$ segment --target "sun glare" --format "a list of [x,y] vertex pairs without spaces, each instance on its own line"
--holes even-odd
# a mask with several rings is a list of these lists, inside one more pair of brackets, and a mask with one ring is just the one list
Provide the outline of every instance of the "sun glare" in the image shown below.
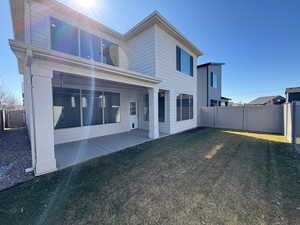
[[75,0],[77,4],[81,6],[82,7],[86,8],[90,8],[94,6],[95,2],[95,0]]

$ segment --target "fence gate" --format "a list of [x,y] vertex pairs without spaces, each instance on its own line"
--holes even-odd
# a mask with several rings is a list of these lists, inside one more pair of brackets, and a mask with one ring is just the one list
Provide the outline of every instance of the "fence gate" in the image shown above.
[[25,111],[23,110],[8,110],[10,111],[5,111],[4,122],[5,120],[5,128],[18,128],[25,127]]

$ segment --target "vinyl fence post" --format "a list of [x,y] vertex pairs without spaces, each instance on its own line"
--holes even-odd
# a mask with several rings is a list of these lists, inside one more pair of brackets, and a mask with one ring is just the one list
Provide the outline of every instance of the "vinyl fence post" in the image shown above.
[[292,144],[295,144],[296,142],[296,102],[292,102],[291,107],[291,130]]
[[3,116],[3,112],[4,111],[0,110],[0,131],[3,131],[4,129],[4,123]]
[[244,104],[242,109],[243,113],[243,117],[242,126],[242,130],[246,131],[247,130],[245,124],[245,104]]

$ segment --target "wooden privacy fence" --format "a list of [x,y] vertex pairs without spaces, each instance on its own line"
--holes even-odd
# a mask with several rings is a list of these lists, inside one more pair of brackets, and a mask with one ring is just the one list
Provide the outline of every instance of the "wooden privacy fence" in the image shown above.
[[1,114],[3,115],[2,117],[3,119],[2,118],[3,129],[6,128],[18,128],[25,127],[25,111],[23,110],[4,110],[4,113]]
[[200,107],[200,115],[199,122],[200,126],[217,128],[221,128],[238,130],[259,132],[274,133],[278,133],[282,134],[284,130],[284,123],[283,106],[274,105],[266,106],[246,106],[214,107]]

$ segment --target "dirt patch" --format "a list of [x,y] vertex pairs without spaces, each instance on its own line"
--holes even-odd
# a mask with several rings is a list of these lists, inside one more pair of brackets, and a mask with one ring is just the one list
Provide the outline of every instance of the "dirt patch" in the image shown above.
[[33,174],[26,174],[24,169],[31,167],[31,157],[30,146],[26,130],[24,129],[17,129],[13,130],[9,130],[0,132],[0,190],[8,188],[22,182],[27,181],[33,178]]

